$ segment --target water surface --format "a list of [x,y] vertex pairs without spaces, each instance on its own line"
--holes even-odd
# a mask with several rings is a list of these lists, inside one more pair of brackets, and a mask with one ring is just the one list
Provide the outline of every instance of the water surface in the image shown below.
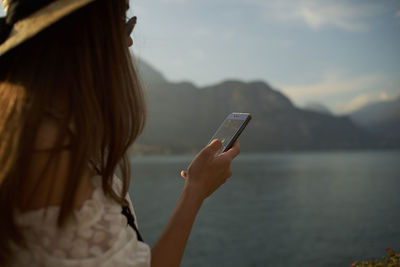
[[[400,252],[400,151],[364,152],[325,152],[264,154],[240,155],[233,163],[233,177],[211,197],[207,199],[199,213],[191,234],[181,266],[349,266],[354,261],[380,258],[386,253],[385,248],[389,247]],[[185,156],[154,156],[133,159],[131,193],[133,197],[142,235],[147,243],[153,245],[160,234],[171,212],[185,181],[179,176],[180,170],[185,169],[193,157]]]

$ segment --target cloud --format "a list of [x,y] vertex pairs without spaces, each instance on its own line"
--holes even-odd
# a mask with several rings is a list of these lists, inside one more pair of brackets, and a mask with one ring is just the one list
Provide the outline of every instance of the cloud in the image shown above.
[[264,11],[267,19],[276,19],[282,21],[301,22],[305,24],[310,28],[314,30],[318,30],[329,27],[336,28],[351,32],[364,32],[369,30],[369,26],[367,22],[368,18],[378,15],[382,9],[380,6],[367,3],[351,3],[350,1],[338,0],[300,0],[296,1],[288,0],[272,0],[268,1],[262,0],[244,0],[245,2],[254,4],[261,7]]
[[334,107],[334,112],[337,114],[348,114],[357,110],[367,105],[368,104],[376,102],[388,101],[394,98],[387,93],[388,92],[382,91],[381,92],[377,92],[367,93],[360,94],[353,98],[345,102],[337,103]]
[[187,0],[161,0],[162,3],[171,4],[183,4],[187,3]]
[[282,89],[283,92],[296,101],[307,99],[314,99],[323,98],[340,95],[347,94],[354,92],[377,87],[384,83],[387,80],[385,75],[378,73],[374,73],[366,75],[362,75],[353,77],[346,77],[339,73],[333,72],[329,72],[324,75],[321,81],[309,85],[283,86]]
[[198,48],[194,48],[190,51],[189,55],[190,53],[191,58],[192,58],[197,61],[203,61],[205,59],[206,55],[206,54],[202,49]]
[[209,38],[211,37],[213,33],[212,30],[204,27],[199,27],[192,30],[191,35],[194,38],[198,38],[200,39],[205,38]]
[[234,39],[235,38],[237,34],[236,31],[231,29],[232,30],[228,30],[221,34],[221,39],[225,41],[229,41]]
[[281,86],[281,91],[298,105],[301,106],[308,102],[315,102],[320,103],[328,107],[334,114],[347,114],[373,102],[392,100],[399,97],[399,89],[400,84],[398,80],[389,74],[377,72],[354,76],[345,75],[343,72],[327,72],[319,81],[305,85],[293,85]]

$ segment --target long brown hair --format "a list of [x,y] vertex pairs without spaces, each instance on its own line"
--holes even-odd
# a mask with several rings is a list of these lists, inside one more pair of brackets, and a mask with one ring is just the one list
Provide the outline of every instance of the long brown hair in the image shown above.
[[[63,19],[0,58],[0,250],[0,265],[6,262],[11,243],[24,245],[24,239],[14,219],[14,214],[28,197],[19,195],[34,149],[33,145],[37,137],[38,126],[45,117],[51,117],[57,122],[58,132],[55,146],[49,151],[50,155],[45,172],[53,162],[58,161],[65,137],[69,135],[71,156],[68,177],[61,203],[58,224],[62,226],[72,211],[77,188],[85,168],[89,166],[102,177],[104,192],[121,204],[126,204],[124,198],[129,188],[130,168],[127,150],[144,128],[145,116],[145,107],[143,95],[127,44],[127,39],[125,26],[126,0],[97,0]],[[119,166],[123,183],[122,193],[114,191],[111,186],[114,173]]]

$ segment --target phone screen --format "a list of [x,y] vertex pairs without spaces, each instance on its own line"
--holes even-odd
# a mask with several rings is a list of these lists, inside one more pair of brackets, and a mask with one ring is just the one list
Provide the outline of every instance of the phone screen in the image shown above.
[[[210,142],[215,139],[219,139],[222,143],[222,147],[220,153],[227,151],[232,145],[246,125],[250,118],[251,117],[244,114],[240,114],[241,119],[236,119],[232,118],[237,115],[233,113],[227,117],[223,123],[216,132],[211,139]],[[245,116],[247,117],[242,117]]]
[[221,151],[225,151],[228,145],[230,140],[234,137],[235,134],[240,128],[243,123],[243,120],[239,120],[227,119],[212,139],[219,139],[222,143],[222,147]]

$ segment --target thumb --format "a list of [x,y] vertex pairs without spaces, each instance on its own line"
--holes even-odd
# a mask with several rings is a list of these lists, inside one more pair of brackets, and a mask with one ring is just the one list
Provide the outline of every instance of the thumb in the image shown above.
[[186,179],[187,177],[187,171],[182,170],[180,174],[183,179]]

